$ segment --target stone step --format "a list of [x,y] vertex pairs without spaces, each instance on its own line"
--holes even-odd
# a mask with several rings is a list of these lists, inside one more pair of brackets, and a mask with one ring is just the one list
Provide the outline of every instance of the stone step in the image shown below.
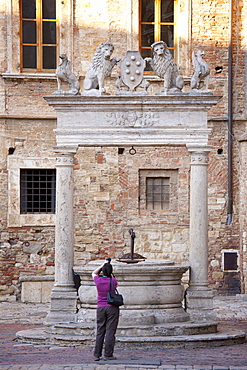
[[[117,330],[117,334],[119,337],[126,336],[133,336],[137,337],[148,336],[166,336],[189,335],[217,333],[217,322],[193,322],[185,321],[187,322],[175,323],[165,323],[161,324],[130,326],[132,325],[119,325]],[[95,323],[62,323],[60,324],[55,324],[47,327],[47,332],[55,334],[74,335],[84,335],[95,336],[96,332],[96,327]]]
[[[116,344],[116,348],[136,349],[140,348],[144,349],[159,348],[201,348],[239,344],[246,342],[245,341],[245,333],[242,331],[233,330],[229,331],[220,331],[216,333],[193,335],[169,336],[141,336],[121,337],[117,336]],[[93,346],[95,338],[96,337],[79,335],[61,335],[48,333],[42,327],[37,329],[34,329],[17,332],[16,336],[19,342],[26,343],[49,345],[70,346],[78,346],[82,347],[87,346]]]

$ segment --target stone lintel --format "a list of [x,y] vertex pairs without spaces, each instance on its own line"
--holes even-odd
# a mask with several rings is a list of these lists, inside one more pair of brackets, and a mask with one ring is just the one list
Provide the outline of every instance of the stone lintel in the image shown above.
[[44,97],[47,101],[57,112],[57,127],[55,130],[58,146],[103,146],[114,146],[129,145],[129,139],[131,136],[131,145],[185,145],[189,144],[196,145],[207,145],[210,131],[207,126],[207,113],[210,108],[217,103],[220,97],[211,95],[193,96],[184,94],[173,96],[140,96],[136,95],[114,96],[54,96]]

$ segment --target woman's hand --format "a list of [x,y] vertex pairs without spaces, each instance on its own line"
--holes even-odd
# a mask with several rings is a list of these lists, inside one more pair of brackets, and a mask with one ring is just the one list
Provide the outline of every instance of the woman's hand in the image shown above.
[[92,277],[97,276],[103,267],[106,262],[103,263],[103,264],[92,272]]

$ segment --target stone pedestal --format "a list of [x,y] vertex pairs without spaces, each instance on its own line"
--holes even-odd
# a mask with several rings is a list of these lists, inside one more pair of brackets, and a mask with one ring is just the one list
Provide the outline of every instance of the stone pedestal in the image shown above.
[[189,287],[187,290],[187,308],[192,320],[203,320],[214,319],[213,310],[213,296],[211,291],[208,287],[208,203],[208,198],[207,189],[208,185],[207,176],[208,154],[211,148],[208,146],[187,146],[189,151],[191,154],[191,167],[190,190],[190,280]]
[[51,295],[51,302],[50,311],[46,319],[46,323],[61,322],[72,322],[76,321],[76,311],[77,293],[74,287],[73,275],[74,249],[74,237],[73,214],[73,188],[74,184],[73,179],[73,170],[74,166],[73,161],[76,148],[63,147],[56,151],[57,156],[56,160],[56,176],[57,180],[56,185],[56,219],[55,242],[55,283]]

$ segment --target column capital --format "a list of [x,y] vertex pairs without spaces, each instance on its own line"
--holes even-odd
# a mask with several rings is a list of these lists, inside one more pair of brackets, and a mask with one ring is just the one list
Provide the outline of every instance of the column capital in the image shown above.
[[64,146],[62,147],[54,147],[54,152],[56,155],[56,167],[67,166],[74,166],[74,156],[76,152],[77,148],[76,146]]
[[197,145],[187,145],[187,148],[188,150],[191,154],[191,165],[207,165],[208,163],[208,155],[213,147],[206,145],[201,146]]
[[212,146],[208,145],[201,145],[187,144],[186,146],[189,152],[194,153],[201,153],[205,155],[210,154],[208,153],[212,150]]
[[77,150],[78,146],[73,145],[69,145],[67,146],[57,146],[53,147],[54,153],[58,156],[74,156]]

